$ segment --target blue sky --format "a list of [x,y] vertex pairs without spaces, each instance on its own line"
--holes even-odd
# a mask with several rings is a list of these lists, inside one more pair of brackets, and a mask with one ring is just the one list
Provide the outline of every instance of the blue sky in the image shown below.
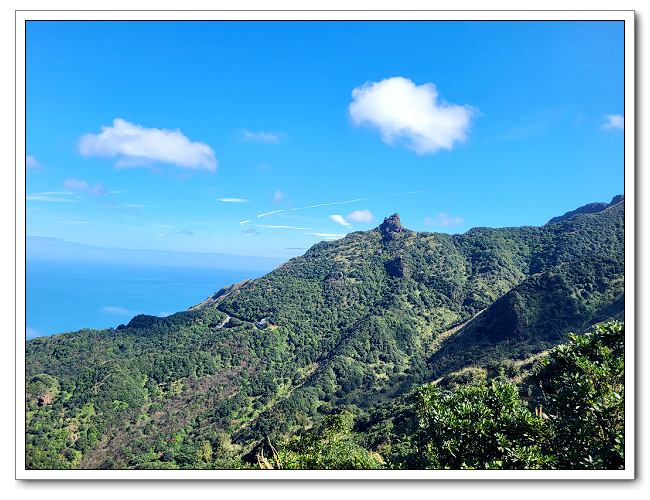
[[301,254],[318,241],[338,238],[351,231],[371,229],[397,211],[407,229],[460,234],[475,226],[543,225],[551,218],[590,202],[607,201],[624,191],[624,69],[623,22],[394,22],[53,22],[26,23],[26,249],[56,245],[192,253],[223,253],[284,259]]

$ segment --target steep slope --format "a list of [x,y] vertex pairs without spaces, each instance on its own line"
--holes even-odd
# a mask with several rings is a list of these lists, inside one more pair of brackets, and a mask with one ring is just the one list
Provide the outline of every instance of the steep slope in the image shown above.
[[198,456],[215,456],[210,465],[233,466],[257,439],[308,427],[336,406],[367,408],[403,395],[417,385],[465,367],[538,352],[562,341],[568,332],[623,314],[623,283],[624,200],[598,212],[573,216],[541,227],[501,228],[475,228],[462,235],[416,232],[403,228],[396,213],[372,231],[352,233],[337,241],[316,244],[302,256],[290,260],[265,276],[224,288],[190,310],[164,318],[140,315],[114,330],[87,330],[27,341],[27,460],[31,467],[148,467],[197,466]]
[[[314,338],[296,359],[298,366],[309,368],[309,379],[279,406],[292,411],[292,400],[324,400],[330,404],[354,404],[364,408],[404,393],[416,385],[468,364],[537,352],[560,342],[569,331],[587,328],[592,322],[622,315],[624,205],[622,201],[597,214],[585,214],[540,228],[476,228],[463,235],[419,233],[403,229],[396,214],[373,231],[351,234],[341,240],[316,245],[301,258],[294,259],[263,278],[245,283],[233,290],[223,290],[196,308],[215,308],[251,323],[265,317],[271,324],[288,330],[295,346]],[[441,344],[438,336],[468,321],[481,311],[486,312]],[[274,419],[275,413],[262,414],[258,422]]]

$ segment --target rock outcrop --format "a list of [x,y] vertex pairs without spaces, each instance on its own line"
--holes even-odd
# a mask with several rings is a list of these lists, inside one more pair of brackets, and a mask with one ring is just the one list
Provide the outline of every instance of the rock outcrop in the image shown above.
[[409,231],[403,227],[401,223],[399,214],[395,213],[389,217],[385,218],[384,221],[378,228],[382,233],[399,233]]

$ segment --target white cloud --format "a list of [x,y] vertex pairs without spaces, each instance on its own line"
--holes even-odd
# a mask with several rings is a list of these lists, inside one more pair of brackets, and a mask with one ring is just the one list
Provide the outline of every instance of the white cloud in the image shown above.
[[619,129],[624,130],[624,117],[619,114],[614,115],[607,115],[608,122],[599,127],[606,130],[613,129]]
[[258,227],[267,228],[280,229],[278,228],[288,229],[309,230],[310,228],[301,227],[297,227],[282,225],[261,225],[257,224],[254,226]]
[[30,339],[41,336],[41,333],[34,329],[28,326],[26,326],[26,339]]
[[455,216],[445,212],[443,212],[432,217],[428,216],[423,220],[423,224],[429,226],[435,226],[448,227],[460,225],[465,222],[464,218],[459,216]]
[[87,181],[73,178],[69,178],[64,180],[64,187],[68,190],[73,191],[78,190],[83,191],[89,194],[94,196],[98,196],[103,194],[107,192],[106,187],[99,183],[97,183],[90,185]]
[[171,232],[174,234],[192,235],[193,235],[193,232],[188,230],[182,229],[184,230],[175,230]]
[[122,307],[106,306],[105,306],[101,308],[101,311],[113,314],[120,315],[131,315],[135,314]]
[[373,221],[376,217],[367,209],[362,210],[356,210],[345,216],[345,220],[356,222],[369,223]]
[[26,167],[27,171],[33,170],[37,170],[43,168],[43,165],[36,160],[34,156],[28,155],[26,155]]
[[288,198],[288,195],[280,190],[281,189],[277,189],[273,196],[273,201],[279,201],[282,199]]
[[233,203],[241,203],[248,202],[250,201],[246,199],[234,198],[218,198],[219,201]]
[[178,130],[147,128],[140,125],[135,125],[120,118],[116,118],[113,122],[113,126],[103,126],[100,134],[87,134],[81,137],[78,144],[78,149],[83,156],[94,156],[117,157],[121,158],[115,165],[119,167],[148,165],[152,162],[160,162],[172,164],[183,168],[204,169],[212,171],[216,170],[218,164],[213,148],[202,142],[192,142]]
[[336,222],[345,226],[350,227],[350,224],[346,221],[344,217],[340,215],[330,215],[330,218]]
[[260,217],[267,216],[272,214],[287,211],[284,209],[279,209],[281,210],[277,210],[266,213],[261,214],[257,215],[258,219]]
[[[26,195],[26,200],[38,201],[57,202],[71,202],[76,200],[61,198],[53,197],[46,194],[35,194],[31,195]],[[64,192],[60,194],[65,194]]]
[[439,99],[437,88],[432,82],[418,86],[409,79],[401,77],[393,77],[377,82],[368,82],[352,91],[353,102],[349,105],[349,113],[355,125],[368,124],[378,128],[385,143],[393,145],[397,139],[403,139],[407,147],[419,154],[434,153],[441,149],[453,149],[454,143],[464,141],[471,124],[471,118],[478,112],[477,108],[466,104],[462,106],[448,103]]
[[88,189],[89,185],[87,181],[71,178],[64,180],[64,188],[71,190],[84,190]]
[[285,134],[277,134],[262,132],[255,133],[248,130],[244,128],[242,131],[242,140],[247,141],[265,142],[278,144],[281,137]]

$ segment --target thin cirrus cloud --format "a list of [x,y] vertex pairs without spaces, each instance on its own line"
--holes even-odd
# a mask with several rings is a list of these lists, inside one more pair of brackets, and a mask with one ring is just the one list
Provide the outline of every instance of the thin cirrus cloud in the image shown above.
[[624,130],[624,117],[619,114],[615,115],[607,115],[606,117],[608,121],[599,128],[607,130],[613,129],[617,129]]
[[306,233],[306,235],[310,236],[314,236],[329,240],[338,239],[342,238],[346,236],[346,234],[342,234],[322,233]]
[[285,135],[281,133],[279,134],[275,134],[268,132],[259,132],[255,133],[243,128],[242,131],[242,140],[244,141],[263,142],[268,143],[279,144],[280,139]]
[[112,126],[105,126],[101,127],[102,132],[98,134],[87,133],[80,138],[77,147],[82,156],[119,157],[116,167],[145,166],[158,162],[175,165],[182,168],[215,171],[218,165],[214,149],[202,142],[192,142],[178,129],[174,130],[150,128],[128,122],[120,118],[115,118]]
[[191,231],[183,229],[184,230],[175,230],[171,232],[174,234],[192,235],[195,234]]
[[356,126],[367,125],[378,129],[384,143],[393,146],[399,139],[408,148],[420,155],[434,153],[442,149],[451,150],[456,143],[465,141],[471,125],[471,119],[478,113],[478,109],[472,106],[451,104],[439,98],[439,94],[435,84],[431,83],[417,85],[409,79],[402,77],[392,77],[376,82],[368,82],[352,91],[353,102],[348,106],[350,117]]
[[255,224],[256,227],[275,229],[289,229],[304,230],[308,230],[312,228],[301,227],[298,227],[282,225],[267,225]]
[[136,314],[122,307],[108,306],[103,306],[102,308],[101,306],[101,311],[112,314],[119,315],[131,315]]
[[247,199],[235,198],[218,198],[218,200],[222,202],[235,203],[243,203],[251,201]]
[[26,195],[26,200],[38,201],[53,202],[72,202],[77,200],[66,198],[61,198],[55,195],[70,195],[70,192],[48,192],[44,193],[37,193],[29,195]]
[[423,224],[428,226],[451,227],[460,225],[464,223],[465,219],[459,216],[455,216],[451,214],[446,212],[442,212],[434,216],[428,216],[423,220]]
[[[296,207],[288,209],[280,209],[264,213],[257,215],[258,218],[281,212],[310,209],[325,206],[347,204],[356,202],[381,199],[385,198],[409,195],[426,192],[426,190],[420,190],[414,191],[366,198],[361,198],[337,202],[322,203],[303,207]],[[369,211],[356,211],[360,213],[359,217],[367,216],[366,212],[371,215],[372,215]],[[250,221],[244,221],[239,224],[243,224]],[[354,212],[348,215],[356,214]],[[353,220],[352,218],[347,220]]]

